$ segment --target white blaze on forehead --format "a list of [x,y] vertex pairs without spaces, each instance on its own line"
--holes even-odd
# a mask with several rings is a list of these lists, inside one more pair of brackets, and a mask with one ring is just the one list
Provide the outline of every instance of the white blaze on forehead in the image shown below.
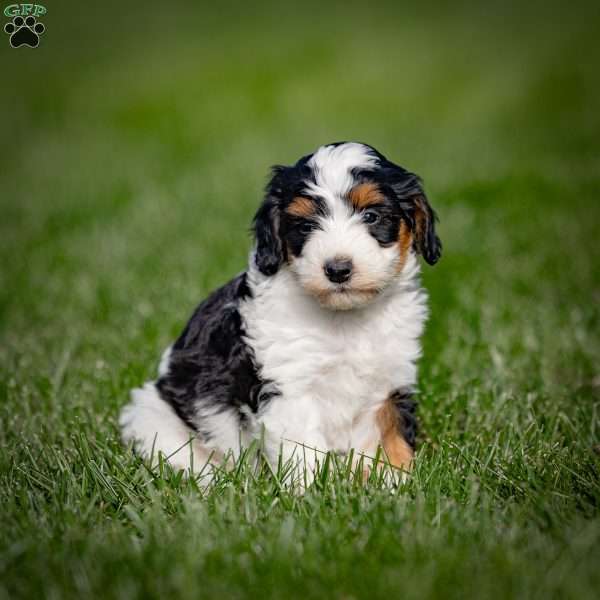
[[356,168],[368,168],[377,166],[378,160],[369,147],[359,143],[351,142],[336,146],[330,145],[320,147],[314,154],[307,163],[313,170],[315,177],[316,184],[307,184],[307,191],[321,196],[330,203],[348,193],[355,183],[350,170]]

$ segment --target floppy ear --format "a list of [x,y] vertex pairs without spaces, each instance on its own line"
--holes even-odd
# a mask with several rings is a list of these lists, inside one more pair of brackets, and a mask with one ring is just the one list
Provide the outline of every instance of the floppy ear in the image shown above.
[[253,226],[256,242],[256,246],[255,261],[258,268],[263,274],[268,276],[273,275],[277,272],[284,258],[283,253],[283,247],[279,233],[279,225],[280,221],[279,214],[279,208],[277,198],[272,195],[268,194],[254,217]]
[[435,223],[437,219],[435,213],[431,207],[423,190],[421,181],[419,177],[386,160],[386,172],[392,188],[400,202],[400,205],[410,222],[411,228],[414,233],[414,244],[416,251],[420,253],[428,264],[433,265],[438,261],[441,255],[442,245],[435,231]]
[[435,231],[435,222],[437,218],[424,193],[420,192],[411,198],[413,202],[415,241],[416,248],[424,258],[428,264],[433,265],[438,261],[441,255],[442,245],[440,240]]

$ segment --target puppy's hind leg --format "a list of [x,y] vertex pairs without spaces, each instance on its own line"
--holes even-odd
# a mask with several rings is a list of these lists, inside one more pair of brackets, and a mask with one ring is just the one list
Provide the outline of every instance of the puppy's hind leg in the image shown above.
[[417,431],[417,423],[415,415],[416,404],[411,399],[411,393],[403,390],[395,390],[388,398],[377,414],[377,421],[381,434],[381,443],[387,459],[392,466],[402,469],[405,475],[412,470],[414,458],[415,439]]
[[[356,450],[353,462],[354,467],[360,466],[362,470],[362,476],[365,481],[370,477],[371,472],[375,469],[387,476],[391,475],[390,483],[405,480],[413,467],[416,430],[417,426],[415,415],[415,404],[411,399],[410,391],[394,390],[375,413],[367,412],[355,423],[355,438],[352,445]],[[386,465],[392,466],[391,470],[386,468]]]
[[122,409],[119,420],[123,442],[127,444],[133,442],[136,452],[146,459],[151,459],[152,466],[157,465],[159,452],[164,456],[172,467],[177,470],[183,469],[190,475],[201,473],[211,457],[211,453],[174,411],[159,395],[153,383],[146,383],[144,387],[132,390],[130,403]]

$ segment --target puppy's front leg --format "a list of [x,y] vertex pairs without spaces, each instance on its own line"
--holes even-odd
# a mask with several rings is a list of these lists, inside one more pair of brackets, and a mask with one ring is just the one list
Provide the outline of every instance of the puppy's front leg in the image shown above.
[[318,462],[323,460],[326,452],[327,446],[321,432],[319,416],[314,409],[312,400],[308,398],[301,398],[296,401],[275,403],[266,411],[261,420],[262,430],[262,442],[266,456],[272,467],[276,469],[280,459],[284,468],[285,478],[293,482],[294,486],[307,487],[312,483]]

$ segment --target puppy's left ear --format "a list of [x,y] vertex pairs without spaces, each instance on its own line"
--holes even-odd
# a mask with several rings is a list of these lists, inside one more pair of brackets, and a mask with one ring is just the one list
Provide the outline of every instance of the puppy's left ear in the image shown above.
[[442,245],[440,240],[435,231],[435,223],[437,218],[425,195],[421,190],[412,197],[415,239],[416,248],[428,264],[433,265],[438,261],[441,255]]
[[441,257],[442,244],[435,231],[436,215],[430,205],[423,189],[421,179],[416,175],[405,170],[398,166],[388,162],[386,172],[392,189],[396,195],[413,231],[415,250],[422,255],[426,262],[433,266]]

